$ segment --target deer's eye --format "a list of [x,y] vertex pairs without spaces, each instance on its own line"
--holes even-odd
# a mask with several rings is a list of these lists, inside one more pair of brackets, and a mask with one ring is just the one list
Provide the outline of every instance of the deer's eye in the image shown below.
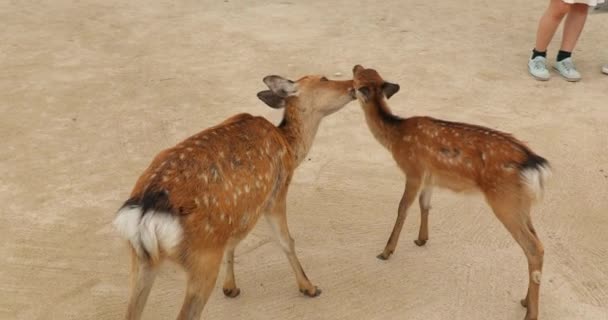
[[321,77],[320,80],[321,81],[330,81],[325,77]]

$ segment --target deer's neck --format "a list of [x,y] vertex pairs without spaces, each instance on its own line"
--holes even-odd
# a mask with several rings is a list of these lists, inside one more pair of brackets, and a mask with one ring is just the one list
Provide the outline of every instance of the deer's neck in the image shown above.
[[367,124],[376,140],[389,150],[392,150],[393,141],[398,140],[399,130],[399,125],[403,120],[403,119],[393,114],[385,101],[383,97],[375,97],[364,103],[361,103],[364,111]]
[[311,108],[302,108],[296,98],[295,101],[291,100],[285,108],[284,116],[283,120],[279,126],[279,128],[293,151],[296,167],[304,160],[310,149],[322,119],[321,115],[313,112],[311,113],[307,113],[303,110],[311,110]]

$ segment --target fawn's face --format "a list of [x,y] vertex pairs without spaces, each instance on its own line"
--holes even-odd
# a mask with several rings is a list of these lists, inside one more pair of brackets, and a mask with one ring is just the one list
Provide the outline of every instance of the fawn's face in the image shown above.
[[289,80],[275,75],[264,77],[263,81],[270,89],[258,93],[258,97],[269,106],[275,108],[281,108],[285,107],[290,99],[297,99],[299,108],[304,113],[315,113],[325,116],[337,111],[355,99],[352,80],[342,81],[338,81],[330,80],[325,77],[315,75],[305,76],[296,81]]
[[353,86],[356,92],[356,96],[360,102],[365,103],[375,97],[380,98],[385,97],[388,99],[398,92],[400,88],[398,84],[391,83],[383,80],[376,70],[372,69],[366,69],[360,65],[356,65],[353,69]]

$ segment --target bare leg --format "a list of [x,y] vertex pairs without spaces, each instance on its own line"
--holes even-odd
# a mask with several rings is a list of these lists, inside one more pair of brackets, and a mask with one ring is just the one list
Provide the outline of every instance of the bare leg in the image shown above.
[[542,52],[547,50],[547,48],[564,16],[569,12],[571,5],[563,2],[562,0],[550,0],[549,6],[541,18],[538,26],[535,49]]
[[573,4],[569,13],[565,21],[563,32],[563,37],[562,41],[561,50],[571,52],[573,51],[584,27],[588,14],[589,7],[585,4]]
[[130,299],[126,316],[126,320],[140,320],[145,305],[154,282],[156,275],[156,268],[147,262],[140,259],[137,255],[134,250],[131,250],[132,261],[131,280],[131,290]]
[[421,214],[421,222],[419,231],[418,240],[414,241],[416,245],[420,246],[424,246],[429,238],[428,223],[428,218],[429,212],[431,207],[430,204],[432,193],[432,187],[425,187],[422,191],[419,197],[419,202]]
[[221,264],[224,248],[214,249],[207,248],[201,252],[193,252],[188,256],[183,264],[188,274],[188,282],[186,295],[179,315],[177,320],[196,320],[200,319],[201,314],[205,305],[213,290]]
[[405,190],[399,205],[398,214],[396,221],[388,241],[383,252],[376,257],[382,260],[387,260],[394,251],[396,247],[405,219],[407,215],[407,211],[415,200],[421,185],[421,179],[408,177],[407,180]]
[[223,292],[225,296],[232,298],[237,297],[240,293],[240,289],[236,286],[236,282],[234,272],[234,255],[235,249],[239,242],[239,240],[235,239],[230,239],[224,256],[226,267],[226,273],[225,280],[223,286]]
[[488,200],[498,218],[508,230],[523,250],[528,260],[529,272],[529,285],[526,297],[522,302],[523,306],[527,307],[527,311],[525,320],[535,320],[538,318],[539,303],[539,293],[543,262],[544,250],[542,243],[538,238],[531,222],[530,215],[530,202],[526,200],[516,200],[514,196],[509,198],[514,201],[508,202],[504,200],[510,197],[494,197]]
[[289,232],[286,217],[286,208],[285,195],[278,197],[273,208],[265,216],[274,232],[275,236],[278,240],[290,263],[295,274],[297,283],[300,291],[307,296],[314,297],[318,296],[322,291],[315,286],[314,286],[307,277],[295,253],[295,243]]

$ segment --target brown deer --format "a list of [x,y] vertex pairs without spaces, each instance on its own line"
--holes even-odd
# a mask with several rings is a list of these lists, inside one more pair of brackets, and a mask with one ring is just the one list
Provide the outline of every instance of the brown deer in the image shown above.
[[130,299],[125,319],[140,319],[142,312],[155,278],[157,268],[163,260],[174,261],[185,269],[188,281],[186,294],[178,319],[198,319],[214,287],[223,255],[228,269],[223,286],[224,295],[235,298],[241,291],[236,285],[233,266],[235,248],[254,226],[262,214],[269,222],[294,271],[299,289],[305,295],[314,297],[322,293],[306,276],[295,252],[293,240],[289,232],[286,217],[286,194],[294,171],[308,153],[322,118],[338,110],[355,99],[351,81],[332,81],[320,76],[306,76],[294,82],[279,76],[267,76],[263,80],[270,90],[258,92],[258,97],[270,107],[284,109],[284,119],[278,127],[264,118],[245,114],[236,115],[216,126],[203,131],[170,148],[159,153],[137,181],[130,197],[118,212],[114,224],[121,236],[129,242],[132,259]]
[[529,286],[527,296],[521,303],[528,308],[526,320],[537,319],[538,311],[539,288],[543,262],[543,247],[532,224],[530,213],[532,203],[542,195],[544,183],[550,174],[548,161],[533,152],[521,142],[508,134],[480,126],[445,121],[427,117],[400,118],[391,112],[385,100],[400,90],[398,85],[384,81],[376,71],[358,65],[353,68],[354,77],[353,82],[357,97],[364,111],[367,124],[375,138],[390,151],[401,170],[405,173],[407,180],[394,227],[384,251],[377,257],[386,261],[394,251],[408,211],[420,192],[419,203],[421,214],[421,224],[416,245],[422,246],[428,241],[428,219],[432,190],[435,186],[459,192],[472,191],[481,191],[492,210],[525,252],[529,267]]

